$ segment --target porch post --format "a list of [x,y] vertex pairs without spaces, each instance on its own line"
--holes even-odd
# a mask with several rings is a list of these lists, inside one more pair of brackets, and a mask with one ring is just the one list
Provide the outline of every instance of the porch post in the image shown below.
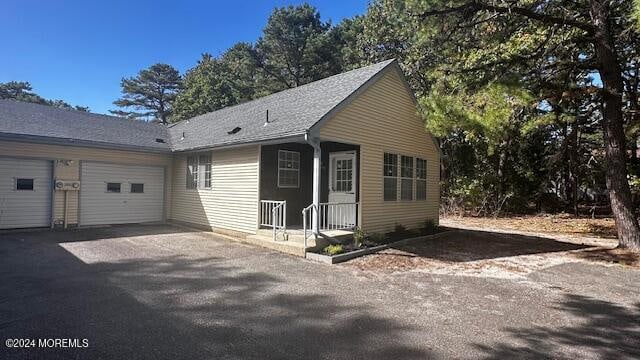
[[313,209],[312,230],[315,235],[319,235],[319,205],[320,199],[321,165],[321,149],[319,141],[316,141],[312,144],[314,149],[313,170],[313,187],[312,191],[313,197]]

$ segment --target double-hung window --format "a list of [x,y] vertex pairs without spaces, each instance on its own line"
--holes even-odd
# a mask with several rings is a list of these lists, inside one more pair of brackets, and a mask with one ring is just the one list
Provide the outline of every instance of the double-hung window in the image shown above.
[[426,200],[427,190],[427,161],[420,158],[416,158],[416,200]]
[[401,200],[413,200],[414,163],[414,158],[409,156],[401,156]]
[[301,153],[287,150],[278,150],[278,176],[277,183],[279,188],[299,188],[300,154]]
[[397,201],[398,174],[398,155],[390,153],[384,153],[384,164],[383,168],[384,186],[384,201]]
[[186,189],[206,189],[211,188],[211,155],[201,155],[187,156],[186,175]]

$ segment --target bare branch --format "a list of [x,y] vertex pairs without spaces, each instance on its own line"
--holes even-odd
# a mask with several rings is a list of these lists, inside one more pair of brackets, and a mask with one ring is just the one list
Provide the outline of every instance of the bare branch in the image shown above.
[[494,5],[478,1],[472,1],[459,6],[426,11],[419,15],[423,18],[458,13],[485,11],[490,11],[501,14],[516,14],[526,18],[538,21],[546,24],[555,25],[569,26],[584,30],[589,33],[595,32],[595,28],[592,24],[568,18],[555,16],[541,13],[529,8],[513,6],[502,6]]

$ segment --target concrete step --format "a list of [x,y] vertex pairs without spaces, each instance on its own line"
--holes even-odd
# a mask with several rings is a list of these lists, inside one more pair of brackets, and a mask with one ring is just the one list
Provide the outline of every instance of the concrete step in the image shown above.
[[284,241],[282,240],[274,241],[272,236],[252,235],[248,235],[244,240],[244,242],[278,251],[289,254],[304,257],[305,253],[304,244],[301,242]]

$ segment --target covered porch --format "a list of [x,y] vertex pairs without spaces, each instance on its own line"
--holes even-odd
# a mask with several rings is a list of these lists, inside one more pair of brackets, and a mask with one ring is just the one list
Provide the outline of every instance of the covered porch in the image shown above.
[[359,223],[359,180],[360,172],[359,167],[360,149],[359,145],[325,141],[310,142],[291,142],[265,145],[261,146],[260,167],[260,179],[259,234],[272,237],[274,241],[285,240],[303,242],[306,249],[308,238],[343,236],[350,233]]

